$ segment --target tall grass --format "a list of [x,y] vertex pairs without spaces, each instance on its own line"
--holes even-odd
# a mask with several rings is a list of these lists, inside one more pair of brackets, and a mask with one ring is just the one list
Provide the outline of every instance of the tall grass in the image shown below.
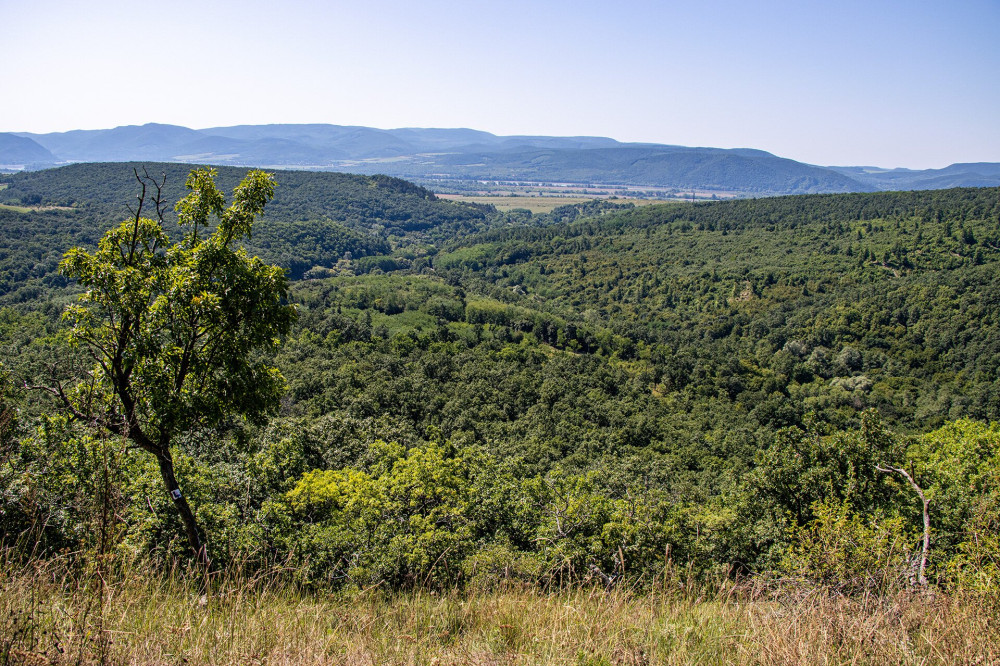
[[641,594],[622,589],[574,588],[547,592],[530,587],[486,591],[389,593],[377,588],[346,594],[329,595],[298,590],[279,575],[253,576],[237,572],[210,580],[179,570],[163,572],[137,562],[82,566],[69,557],[25,562],[4,561],[0,579],[0,664],[575,664],[850,664],[1000,663],[1000,631],[996,601],[986,597],[908,594],[851,598],[810,590],[776,592],[770,587],[748,584],[707,587],[669,585]]

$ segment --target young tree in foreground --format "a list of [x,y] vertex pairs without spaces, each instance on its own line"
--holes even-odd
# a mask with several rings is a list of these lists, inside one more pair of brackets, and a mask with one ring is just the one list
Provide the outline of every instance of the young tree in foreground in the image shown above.
[[[163,229],[162,183],[135,173],[142,188],[133,216],[104,236],[94,254],[77,247],[66,253],[60,268],[88,289],[65,313],[71,341],[85,350],[96,364],[86,378],[70,386],[58,383],[49,389],[75,418],[125,438],[156,459],[165,486],[179,512],[191,548],[206,565],[209,560],[193,512],[175,476],[172,451],[180,435],[211,428],[234,416],[256,421],[276,408],[285,380],[260,352],[278,344],[278,337],[288,332],[296,314],[293,306],[286,304],[287,282],[283,269],[266,264],[233,245],[251,234],[253,220],[273,196],[275,184],[272,175],[252,170],[236,188],[230,206],[214,184],[215,170],[197,169],[187,177],[188,195],[175,206],[185,236],[172,246]],[[148,197],[156,210],[156,220],[141,216]],[[214,230],[208,226],[213,215],[219,221]]]

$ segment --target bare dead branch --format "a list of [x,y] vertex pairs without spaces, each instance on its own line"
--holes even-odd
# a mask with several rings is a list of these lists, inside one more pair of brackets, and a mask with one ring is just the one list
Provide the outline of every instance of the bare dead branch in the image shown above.
[[923,532],[922,551],[920,560],[917,581],[922,587],[926,588],[928,584],[926,573],[930,541],[930,532],[929,501],[926,497],[922,489],[905,469],[901,468],[880,465],[876,464],[876,470],[886,473],[894,472],[903,476],[910,484],[918,495],[922,503],[923,521]]
[[55,387],[40,385],[30,385],[24,382],[23,389],[30,391],[39,391],[56,397],[70,414],[73,419],[86,422],[94,420],[89,415],[85,414],[76,407],[66,394],[61,384],[57,382]]
[[152,182],[155,189],[155,193],[152,198],[157,214],[158,219],[161,223],[164,222],[164,208],[166,204],[163,197],[163,187],[165,186],[166,178],[165,171],[161,175],[161,179],[158,183],[156,180],[149,176],[144,166],[144,173],[148,179]]
[[134,175],[141,188],[141,192],[137,195],[138,205],[134,213],[134,220],[137,225],[140,218],[146,195],[146,183],[139,175],[137,169],[134,169]]

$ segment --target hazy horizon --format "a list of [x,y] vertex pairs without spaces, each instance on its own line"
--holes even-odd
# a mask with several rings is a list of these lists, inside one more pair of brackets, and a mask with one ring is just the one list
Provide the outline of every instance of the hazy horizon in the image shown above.
[[[192,127],[154,121],[143,123],[136,123],[111,127],[79,128],[49,132],[31,132],[16,130],[7,131],[10,133],[38,135],[57,134],[80,131],[104,131],[127,127],[140,127],[144,125],[159,125],[180,127],[197,131],[204,131],[241,126],[314,126],[325,125],[347,127],[361,127],[383,131],[408,130],[482,131],[488,131],[470,127],[375,127],[360,125],[340,125],[336,123],[309,122],[295,123],[276,122],[272,123],[230,125],[226,126]],[[682,145],[640,141],[630,142],[621,141],[615,137],[592,135],[531,135],[527,134],[511,135],[499,135],[491,133],[498,137],[517,136],[552,136],[558,138],[610,138],[625,144],[629,143],[655,145]],[[890,170],[895,169],[908,169],[916,171],[920,169],[902,165],[890,166],[875,164],[813,164],[814,166],[833,167],[858,167]],[[763,150],[752,146],[681,146],[688,148],[710,148]],[[980,160],[976,162],[953,162],[936,167],[926,167],[930,169],[941,169],[955,164],[972,163],[1000,163],[999,160]],[[788,156],[776,154],[780,158],[788,158]]]

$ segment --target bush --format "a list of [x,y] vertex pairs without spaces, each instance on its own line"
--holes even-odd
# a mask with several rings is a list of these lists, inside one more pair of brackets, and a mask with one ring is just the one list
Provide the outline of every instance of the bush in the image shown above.
[[854,512],[847,502],[815,502],[811,508],[815,519],[808,524],[791,528],[791,545],[781,566],[781,573],[799,581],[845,592],[885,592],[902,587],[915,580],[918,536],[906,529],[901,517],[870,516]]

